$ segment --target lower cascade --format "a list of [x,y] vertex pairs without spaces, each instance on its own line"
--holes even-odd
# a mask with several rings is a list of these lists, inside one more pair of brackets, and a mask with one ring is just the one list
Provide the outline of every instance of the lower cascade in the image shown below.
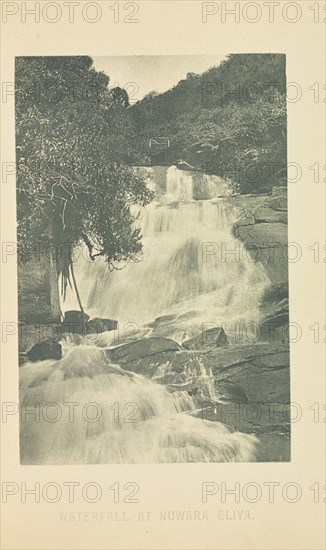
[[[187,393],[182,391],[170,393],[163,386],[144,377],[124,370],[109,362],[104,349],[82,345],[68,348],[62,360],[54,362],[48,361],[24,366],[21,370],[21,460],[22,464],[133,463],[201,462],[254,461],[256,440],[255,436],[232,432],[222,423],[208,421],[192,416],[196,410],[195,402]],[[30,410],[33,405],[35,413],[31,415]]]
[[[203,420],[196,398],[180,387],[171,389],[167,382],[172,368],[170,363],[158,367],[152,378],[123,369],[109,359],[108,349],[125,342],[116,340],[116,334],[107,331],[99,343],[80,337],[78,342],[65,341],[63,359],[26,364],[20,369],[21,437],[21,462],[27,464],[210,462],[255,461],[257,441],[255,436],[233,431],[220,422]],[[156,189],[156,200],[142,211],[139,218],[143,239],[144,256],[141,261],[128,264],[116,272],[110,273],[105,262],[87,262],[81,255],[74,268],[84,308],[92,316],[116,318],[120,327],[134,327],[126,341],[161,335],[180,343],[200,333],[204,323],[222,325],[232,341],[232,330],[236,323],[248,326],[259,322],[259,301],[269,282],[262,268],[240,250],[240,243],[232,236],[232,226],[239,218],[239,211],[228,202],[226,184],[214,176],[206,176],[206,198],[194,199],[196,182],[192,173],[179,170],[172,166],[167,170],[166,189]],[[203,397],[212,402],[220,401],[212,373],[199,363],[194,367],[190,361],[183,373],[185,387],[195,379]],[[68,295],[64,310],[77,309],[74,298]],[[33,416],[28,411],[32,406],[36,410]]]

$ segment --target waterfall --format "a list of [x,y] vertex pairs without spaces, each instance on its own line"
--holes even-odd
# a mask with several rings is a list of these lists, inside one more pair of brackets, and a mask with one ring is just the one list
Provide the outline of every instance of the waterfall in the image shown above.
[[[63,359],[24,364],[20,370],[20,440],[21,460],[22,464],[57,464],[254,461],[257,441],[255,436],[234,432],[222,423],[201,420],[199,407],[205,400],[215,405],[219,400],[212,370],[205,367],[200,358],[189,355],[182,372],[175,372],[170,361],[158,365],[152,378],[128,372],[109,360],[109,348],[124,342],[116,341],[114,331],[102,334],[101,343],[82,338],[69,344],[65,340]],[[261,267],[245,258],[238,249],[240,243],[232,236],[232,225],[239,219],[239,213],[227,199],[230,192],[226,183],[213,176],[207,176],[203,187],[205,196],[198,200],[198,175],[171,167],[166,171],[166,188],[156,185],[156,200],[141,211],[138,223],[142,231],[144,253],[141,261],[127,264],[120,271],[109,273],[104,261],[90,262],[81,254],[75,265],[76,277],[85,310],[93,317],[107,317],[118,320],[121,327],[132,326],[131,340],[154,335],[169,337],[180,342],[201,332],[203,323],[223,325],[230,339],[233,325],[239,321],[248,323],[259,319],[259,301],[268,281]],[[69,296],[62,309],[78,309],[73,296]],[[25,412],[35,407],[38,418]],[[197,393],[194,397],[190,389],[195,383]]]
[[[204,179],[214,197],[206,200],[193,200],[197,175],[171,166],[166,173],[166,193],[158,191],[155,202],[144,208],[138,221],[143,237],[143,259],[139,262],[125,264],[121,270],[110,274],[104,260],[93,263],[82,258],[78,261],[75,269],[84,307],[93,316],[117,319],[121,327],[134,327],[134,337],[150,334],[148,327],[156,318],[166,315],[174,315],[176,319],[164,328],[164,334],[180,342],[200,332],[203,324],[222,325],[231,338],[236,326],[255,326],[259,320],[259,301],[269,281],[262,267],[251,259],[240,243],[232,236],[232,226],[239,219],[240,211],[231,205],[227,197],[215,198],[220,193],[226,195],[231,192],[220,178],[206,175]],[[70,298],[63,309],[76,309],[76,304]]]

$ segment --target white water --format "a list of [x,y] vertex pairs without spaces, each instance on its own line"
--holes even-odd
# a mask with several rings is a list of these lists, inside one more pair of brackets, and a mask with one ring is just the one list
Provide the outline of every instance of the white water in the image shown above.
[[[104,317],[118,320],[120,327],[120,338],[131,334],[135,339],[152,333],[145,326],[159,316],[168,315],[185,316],[164,327],[164,335],[180,342],[201,332],[203,323],[222,325],[231,339],[236,326],[253,325],[259,321],[259,301],[269,281],[262,267],[252,261],[239,242],[232,235],[232,226],[239,218],[240,212],[225,199],[202,200],[192,200],[194,181],[191,173],[171,167],[167,170],[166,193],[157,196],[156,201],[142,211],[139,222],[143,237],[144,256],[140,262],[127,264],[119,271],[110,273],[104,260],[92,264],[81,256],[76,265],[77,280],[85,309],[91,316]],[[215,194],[226,193],[225,183],[215,176],[206,176],[206,187],[215,190]],[[63,309],[78,309],[76,302],[70,297]],[[117,337],[110,335],[107,342]]]
[[[21,418],[21,462],[27,464],[193,462],[248,461],[255,459],[256,437],[234,432],[219,422],[204,422],[198,415],[198,401],[186,391],[193,383],[197,386],[200,398],[214,402],[218,401],[213,374],[198,360],[189,360],[182,373],[177,376],[170,362],[159,366],[152,380],[126,371],[110,362],[103,346],[114,345],[113,333],[106,333],[99,343],[81,340],[81,345],[65,345],[63,360],[25,364],[20,370],[21,403],[22,415],[25,407],[32,408],[39,403],[39,422],[31,414]],[[157,200],[142,211],[140,221],[143,237],[144,257],[141,262],[128,264],[121,271],[109,273],[104,262],[91,263],[81,259],[76,263],[75,271],[85,310],[92,316],[116,318],[122,327],[131,325],[133,334],[129,339],[138,339],[144,336],[165,335],[180,342],[202,331],[202,323],[224,324],[227,334],[236,322],[248,323],[259,319],[258,303],[269,280],[260,267],[243,259],[242,255],[223,254],[227,250],[234,250],[238,245],[231,232],[232,225],[238,218],[238,212],[224,199],[193,201],[194,183],[192,174],[172,167],[167,170],[166,194],[157,193]],[[206,176],[211,195],[225,194],[225,184],[212,176]],[[78,309],[70,295],[64,309]],[[153,325],[153,320],[163,314],[171,317]],[[206,244],[210,253],[204,256]]]
[[[221,462],[254,460],[256,441],[254,436],[231,432],[227,427],[218,422],[205,422],[192,416],[195,410],[195,402],[186,392],[178,391],[170,394],[164,387],[142,376],[130,373],[110,363],[104,350],[81,345],[67,349],[63,359],[55,362],[47,361],[26,365],[20,369],[21,436],[21,463],[26,464],[130,463],[193,462]],[[39,418],[29,414],[24,415],[24,408],[39,410]]]

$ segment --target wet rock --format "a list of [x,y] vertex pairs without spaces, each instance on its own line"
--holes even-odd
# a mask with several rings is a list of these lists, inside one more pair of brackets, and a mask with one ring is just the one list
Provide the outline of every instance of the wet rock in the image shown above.
[[228,347],[230,344],[228,339],[223,328],[221,327],[214,327],[184,342],[182,345],[184,349],[193,350],[212,348],[221,347]]
[[31,324],[19,323],[18,330],[19,353],[26,355],[29,350],[36,344],[45,341],[59,341],[62,337],[61,324],[51,324],[47,323],[43,324],[38,323],[36,324]]
[[27,361],[28,363],[28,358],[27,354],[23,353],[19,353],[19,367],[23,366]]
[[255,224],[255,219],[253,215],[253,214],[248,213],[244,216],[237,222],[233,225],[233,232],[236,237],[237,235],[237,229],[244,226],[253,225]]
[[86,322],[86,333],[89,334],[95,334],[116,330],[118,325],[118,323],[116,320],[100,318],[95,318]]
[[153,322],[147,325],[154,328],[163,324],[165,324],[175,320],[179,316],[176,314],[171,314],[167,315],[163,315],[161,316],[156,318]]
[[28,359],[32,362],[41,361],[49,359],[53,359],[58,360],[62,358],[62,348],[61,344],[55,341],[43,341],[36,344],[28,351],[27,355]]
[[263,316],[259,326],[260,336],[262,340],[271,342],[275,341],[288,342],[289,338],[289,312],[288,289],[288,285],[280,283],[281,284],[273,285],[265,292],[260,308]]
[[287,239],[287,224],[283,223],[265,222],[252,225],[238,227],[234,229],[235,236],[243,242],[247,251],[247,254],[252,256],[252,261],[261,263],[265,269],[268,276],[272,284],[288,283]]
[[285,224],[277,223],[260,223],[255,225],[243,226],[239,226],[235,231],[235,236],[247,243],[263,248],[270,248],[273,244],[274,246],[287,244],[287,228]]
[[198,314],[198,312],[196,311],[190,311],[183,314],[178,317],[178,321],[182,321],[191,319],[197,316]]
[[271,285],[265,292],[263,297],[262,304],[264,306],[268,306],[268,305],[273,303],[277,303],[285,299],[288,299],[289,294],[288,285],[287,283],[279,283],[277,284]]
[[270,207],[263,206],[254,211],[253,215],[256,223],[264,223],[262,222],[271,223],[287,223],[287,212],[282,210],[276,210]]
[[152,337],[126,344],[113,349],[106,350],[110,360],[119,364],[124,365],[151,356],[164,352],[175,352],[181,350],[181,346],[171,339],[160,337]]
[[64,323],[80,323],[84,316],[84,320],[87,321],[90,319],[89,315],[78,310],[69,310],[71,311],[66,311],[64,317]]
[[259,327],[260,335],[261,340],[272,342],[276,341],[287,342],[289,341],[289,311],[288,300],[284,300],[284,302],[277,307],[280,309],[276,309],[270,316],[265,313],[264,319],[260,323]]
[[225,381],[218,384],[218,390],[219,398],[224,401],[235,403],[248,403],[248,398],[242,388],[231,382]]
[[62,332],[66,333],[79,334],[83,334],[85,331],[86,322],[90,319],[89,315],[80,311],[75,310],[65,311],[64,319],[62,325]]
[[264,206],[267,206],[275,210],[286,211],[287,211],[287,199],[286,195],[280,194],[279,195],[273,196],[265,201]]

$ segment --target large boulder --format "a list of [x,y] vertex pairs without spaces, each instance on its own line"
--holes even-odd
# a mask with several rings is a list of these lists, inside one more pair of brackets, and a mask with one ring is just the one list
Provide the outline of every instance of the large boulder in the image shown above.
[[133,342],[111,349],[105,350],[111,361],[124,365],[143,358],[164,352],[178,351],[182,349],[176,342],[169,338],[157,337],[152,337]]
[[62,358],[62,347],[59,342],[47,340],[48,341],[43,341],[34,345],[27,353],[28,359],[32,362],[41,361],[49,359],[53,359],[58,360]]
[[86,327],[86,333],[89,334],[95,334],[116,330],[119,323],[115,320],[102,318],[95,318],[88,321],[87,320]]
[[83,334],[85,331],[86,322],[90,319],[89,315],[80,311],[76,310],[65,311],[62,327],[62,332],[65,333],[79,334]]
[[71,311],[66,311],[64,315],[64,323],[76,323],[80,322],[83,318],[84,316],[84,320],[87,321],[90,319],[89,315],[78,310],[69,310]]
[[215,327],[208,330],[204,331],[198,335],[190,339],[185,341],[182,345],[184,349],[193,350],[208,349],[220,347],[225,348],[229,346],[230,344],[228,339],[223,328],[221,327]]

